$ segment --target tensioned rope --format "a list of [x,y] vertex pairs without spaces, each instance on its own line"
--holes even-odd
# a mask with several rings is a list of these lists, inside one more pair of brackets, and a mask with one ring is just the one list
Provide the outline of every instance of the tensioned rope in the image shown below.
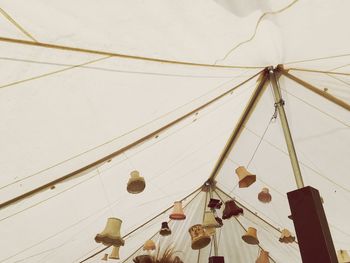
[[288,68],[285,70],[301,71],[305,72],[318,73],[322,73],[334,75],[337,75],[350,76],[350,73],[344,72],[327,71],[317,70],[313,69],[297,68],[291,67],[293,68]]
[[232,48],[226,53],[224,57],[215,61],[215,64],[220,61],[224,61],[232,52],[236,50],[241,46],[248,43],[254,39],[257,33],[258,28],[262,21],[266,16],[279,14],[290,8],[296,3],[300,0],[295,0],[289,4],[285,7],[279,10],[275,11],[266,12],[261,15],[256,23],[254,31],[250,38],[249,38],[246,40],[239,43]]
[[121,154],[127,150],[132,148],[152,138],[158,134],[164,131],[199,111],[215,102],[230,93],[234,90],[248,82],[257,76],[262,73],[258,71],[258,73],[237,85],[233,88],[212,99],[206,103],[198,107],[184,115],[174,120],[163,127],[159,128],[152,132],[129,144],[106,156],[98,160],[83,167],[68,174],[52,181],[36,188],[16,197],[4,202],[0,204],[0,209],[1,209],[15,203],[49,188],[52,186],[67,180],[75,176],[91,169],[100,165]]
[[[170,210],[175,205],[172,205],[155,216],[141,225],[130,232],[127,235],[123,236],[123,239],[140,229],[147,225],[149,223],[153,221]],[[194,195],[194,197],[190,199],[190,201],[185,204],[187,205],[184,205],[184,209],[193,201],[195,200],[197,196],[201,193],[201,188],[202,186],[196,189],[196,190],[189,194],[187,196],[180,200],[178,201],[183,201],[188,198],[192,195]],[[101,253],[110,247],[112,246],[106,246],[97,252],[92,255],[89,256],[83,260],[78,263],[82,263],[88,260]],[[159,233],[157,231],[154,236]],[[172,221],[171,218],[168,222]],[[130,255],[132,256],[134,253]]]
[[[202,79],[206,78],[211,79],[219,79],[232,78],[233,76],[230,70],[230,75],[225,75],[191,74],[169,73],[165,73],[153,71],[138,71],[134,70],[116,69],[104,67],[92,66],[83,65],[79,65],[79,67],[79,68],[106,72],[117,73],[134,74],[141,75],[162,76],[169,77],[194,78]],[[25,63],[41,65],[55,66],[62,67],[70,67],[75,68],[73,67],[78,65],[74,64],[63,63],[53,62],[49,62],[34,60],[18,58],[10,57],[0,57],[0,60],[7,61]],[[3,85],[4,86],[10,86],[10,83]],[[121,66],[119,67],[125,68],[125,66]],[[236,70],[241,70],[240,68]],[[40,74],[39,76],[36,78],[39,78]],[[107,57],[110,58],[110,56]],[[50,73],[53,74],[55,73]]]
[[11,23],[18,29],[26,36],[32,40],[33,41],[37,42],[37,40],[27,31],[17,22],[2,8],[0,6],[0,13]]
[[[243,229],[246,233],[247,230],[235,216],[234,217],[235,219]],[[216,190],[214,190],[216,194],[222,202],[223,203],[225,203],[224,199],[222,198]],[[269,257],[272,261],[276,263],[276,262],[269,254]],[[222,190],[218,189],[221,193],[226,195]],[[259,243],[258,245],[260,249],[263,249]],[[230,198],[232,198],[228,196],[228,195],[226,196]],[[247,209],[250,213],[251,211]],[[244,206],[243,207],[246,209]]]
[[87,65],[102,61],[103,60],[110,58],[112,56],[106,56],[104,57],[88,61],[80,64],[74,65],[61,69],[53,71],[35,76],[27,78],[9,83],[5,84],[0,86],[0,90],[1,89],[24,83],[30,81],[36,80],[39,79],[53,75],[71,70],[76,68],[83,67]]
[[349,52],[348,54],[343,54],[330,56],[315,58],[302,60],[290,61],[282,64],[287,65],[301,63],[316,61],[332,59],[337,58],[343,57],[350,56]]
[[3,42],[18,44],[33,46],[51,49],[62,50],[90,54],[101,55],[106,56],[117,57],[126,59],[130,59],[147,61],[161,63],[174,64],[178,65],[202,67],[235,69],[239,68],[246,69],[261,69],[265,67],[259,66],[245,66],[223,65],[218,65],[202,63],[182,61],[164,59],[160,58],[144,57],[145,56],[129,55],[125,54],[99,50],[90,49],[75,47],[61,45],[41,42],[30,41],[18,39],[4,37],[0,37],[0,41]]
[[[177,107],[156,118],[144,123],[141,125],[120,135],[109,140],[103,143],[93,147],[86,150],[57,163],[26,176],[16,180],[10,183],[0,187],[0,190],[28,179],[36,176],[70,161],[86,154],[90,152],[112,143],[122,138],[147,126],[168,116],[185,107],[206,96],[213,92],[214,92],[221,88],[233,80],[234,79],[230,79],[229,81],[222,83],[218,86],[213,89],[189,101],[184,104]],[[238,75],[237,78],[242,75]],[[92,61],[88,62],[94,63]],[[101,60],[105,58],[101,58]],[[98,60],[94,61],[95,62]]]

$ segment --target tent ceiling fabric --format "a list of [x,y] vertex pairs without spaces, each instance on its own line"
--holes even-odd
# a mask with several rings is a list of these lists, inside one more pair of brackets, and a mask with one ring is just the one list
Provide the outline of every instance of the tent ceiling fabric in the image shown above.
[[[259,81],[259,76],[246,81],[267,66],[281,64],[288,72],[350,105],[350,34],[342,28],[350,24],[350,2],[345,0],[273,0],[265,1],[201,0],[103,1],[91,0],[61,1],[27,0],[3,0],[0,4],[0,179],[0,204],[79,169],[145,136],[239,85],[236,89],[153,137],[127,150],[113,159],[41,192],[0,210],[0,263],[23,262],[80,262],[104,247],[94,242],[94,235],[102,230],[107,218],[113,215],[123,220],[121,232],[125,235],[198,188],[207,180]],[[292,221],[286,217],[290,214],[286,193],[296,187],[279,119],[269,122],[275,110],[271,87],[267,87],[216,178],[219,188],[234,197],[248,209],[239,222],[231,218],[222,229],[219,250],[221,254],[245,263],[254,261],[259,249],[246,247],[240,237],[245,226],[255,225],[261,236],[262,245],[276,262],[301,262],[297,245],[284,246],[278,242],[278,229],[287,228],[294,232]],[[350,154],[350,112],[284,76],[279,79],[286,111],[305,183],[320,190],[336,249],[350,250],[350,232],[348,204],[350,200],[349,158]],[[205,197],[203,192],[185,199],[187,219],[184,223],[170,222],[175,234],[167,240],[154,236],[160,243],[177,242],[187,262],[196,262],[198,256],[189,247],[188,226],[201,222]],[[123,261],[159,230],[161,222],[169,216],[167,211],[126,238],[126,245],[120,250]],[[157,62],[35,46],[36,42],[143,57],[213,65],[212,67]],[[238,189],[234,168],[243,164],[257,175],[257,182],[247,189]],[[127,194],[126,185],[132,170],[138,170],[146,181],[146,190],[138,195]],[[270,188],[273,198],[270,204],[259,204],[256,194],[265,186]],[[4,38],[30,41],[31,45],[3,42]],[[207,262],[209,248],[200,253],[199,263]],[[103,252],[91,258],[86,262],[100,262]],[[214,65],[237,66],[237,68],[219,68]],[[219,190],[220,198],[229,198]]]

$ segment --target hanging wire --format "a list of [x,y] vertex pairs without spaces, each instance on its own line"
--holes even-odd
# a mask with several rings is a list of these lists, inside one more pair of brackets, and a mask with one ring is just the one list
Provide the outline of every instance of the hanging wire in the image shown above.
[[247,169],[248,169],[256,154],[270,126],[270,124],[276,121],[278,114],[278,106],[280,105],[284,105],[284,101],[282,100],[279,102],[274,104],[274,112],[267,125],[262,135],[261,137],[260,135],[260,139],[254,151],[252,156],[249,161],[247,165]]
[[101,186],[102,186],[106,201],[107,201],[109,210],[110,210],[110,214],[111,218],[113,216],[113,212],[110,199],[105,186],[103,180],[103,179],[98,167],[96,168],[98,175],[98,176]]

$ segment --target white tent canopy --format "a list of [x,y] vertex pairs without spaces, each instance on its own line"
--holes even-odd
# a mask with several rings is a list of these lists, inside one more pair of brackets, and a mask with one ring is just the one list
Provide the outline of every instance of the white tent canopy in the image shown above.
[[[345,0],[248,1],[240,0],[115,1],[79,0],[74,1],[4,0],[0,4],[0,147],[0,262],[99,262],[103,255],[112,250],[94,242],[94,236],[103,229],[107,218],[113,216],[123,220],[121,231],[125,238],[125,246],[120,248],[121,262],[132,262],[133,256],[143,253],[141,245],[151,237],[162,246],[173,244],[185,262],[206,262],[213,253],[211,245],[199,252],[191,249],[188,228],[202,221],[206,194],[198,190],[212,174],[227,142],[257,90],[266,67],[280,65],[279,70],[284,72],[279,79],[286,112],[305,184],[317,188],[324,200],[324,207],[336,249],[350,250],[350,226],[349,222],[350,179],[347,175],[350,168],[350,34],[348,30],[350,2]],[[297,189],[279,117],[271,119],[275,112],[273,92],[270,83],[262,93],[223,164],[216,175],[217,189],[215,196],[224,200],[235,198],[244,209],[244,216],[224,221],[224,227],[218,233],[219,253],[229,262],[255,262],[260,247],[246,245],[240,237],[249,226],[257,227],[261,247],[270,252],[272,262],[302,262],[297,244],[281,244],[278,240],[281,228],[289,228],[294,234],[286,192]],[[174,233],[169,238],[159,237],[160,223],[167,220],[174,201],[183,199],[187,219],[183,222],[169,222]],[[145,191],[137,195],[129,194],[125,189],[131,170],[138,170],[147,182]],[[234,171],[241,164],[257,175],[257,182],[244,190],[237,187],[238,179]],[[273,202],[264,205],[256,199],[261,187],[269,187]],[[34,189],[34,194],[22,196]]]

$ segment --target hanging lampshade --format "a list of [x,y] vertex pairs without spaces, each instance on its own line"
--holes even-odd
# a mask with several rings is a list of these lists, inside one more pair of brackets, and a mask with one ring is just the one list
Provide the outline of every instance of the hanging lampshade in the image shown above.
[[239,188],[244,188],[248,187],[256,181],[256,175],[254,175],[247,171],[247,170],[244,166],[240,166],[235,170],[237,175],[239,178]]
[[125,241],[121,238],[120,231],[122,220],[121,220],[117,218],[108,218],[108,220],[105,228],[101,233],[96,235],[95,240],[97,243],[101,243],[105,245],[106,246],[123,246]]
[[120,247],[113,246],[112,252],[109,256],[109,259],[120,259],[119,254],[119,249]]
[[209,235],[207,234],[205,230],[201,224],[196,224],[189,228],[189,232],[191,237],[192,242],[191,247],[192,249],[197,250],[201,249],[205,247],[210,243],[211,239]]
[[108,259],[108,254],[104,254],[103,258],[100,260],[107,261]]
[[257,237],[257,230],[255,228],[251,227],[249,227],[245,235],[242,236],[242,239],[247,243],[252,245],[256,245],[259,244],[259,241]]
[[155,242],[152,240],[148,240],[144,243],[143,250],[149,251],[157,249],[156,248]]
[[257,258],[256,263],[270,263],[269,256],[269,252],[265,251],[266,250],[261,250],[260,253],[259,257]]
[[173,220],[184,220],[186,217],[183,211],[182,204],[182,202],[180,201],[176,201],[175,203],[174,201],[174,206],[172,214],[170,214],[169,218]]
[[141,177],[138,171],[132,171],[130,174],[130,178],[127,185],[127,190],[129,193],[136,194],[141,193],[145,188],[145,181],[143,177]]
[[223,213],[222,219],[228,219],[232,217],[233,216],[238,216],[239,214],[243,214],[243,209],[237,206],[237,205],[234,200],[230,200],[225,202],[225,207]]
[[169,227],[167,222],[162,222],[161,229],[159,233],[161,234],[159,235],[166,236],[167,236],[171,234],[171,231]]
[[209,257],[209,263],[224,263],[224,257],[220,256],[213,256]]
[[281,237],[279,239],[280,242],[283,243],[291,243],[295,241],[295,237],[293,236],[292,235],[289,230],[285,229],[284,228],[281,232]]
[[136,263],[153,263],[152,257],[149,255],[140,255],[135,258],[132,260]]
[[222,205],[222,202],[220,200],[211,198],[208,204],[208,207],[212,209],[220,209]]
[[338,250],[337,252],[337,256],[339,263],[350,263],[350,257],[347,251],[343,250]]
[[212,227],[217,228],[221,227],[221,226],[218,221],[217,221],[213,212],[211,211],[206,211],[204,215],[203,227],[205,228],[209,228]]
[[258,195],[258,200],[262,202],[263,203],[267,203],[271,202],[272,197],[270,193],[269,194],[269,189],[265,187],[264,187]]

